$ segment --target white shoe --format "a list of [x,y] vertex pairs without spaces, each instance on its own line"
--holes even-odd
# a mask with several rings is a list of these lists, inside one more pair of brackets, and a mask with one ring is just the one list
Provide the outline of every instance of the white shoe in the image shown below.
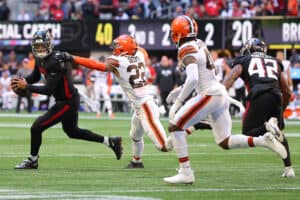
[[293,167],[291,166],[287,167],[285,167],[284,170],[284,174],[283,172],[282,177],[293,178],[295,177],[295,173]]
[[287,157],[287,152],[285,148],[275,137],[272,133],[268,132],[267,133],[263,135],[265,143],[267,148],[278,154],[282,159],[286,159]]
[[178,174],[174,176],[170,177],[168,177],[164,178],[164,181],[168,183],[175,184],[193,184],[195,181],[194,173],[193,172],[190,168],[186,169],[182,169],[182,168],[178,170]]
[[171,136],[168,136],[166,141],[166,145],[167,151],[172,151],[174,147],[173,144]]
[[266,126],[267,131],[271,132],[279,142],[283,142],[284,138],[284,136],[283,131],[282,133],[278,126],[278,122],[277,118],[273,117],[271,117],[268,122],[265,123],[265,128]]

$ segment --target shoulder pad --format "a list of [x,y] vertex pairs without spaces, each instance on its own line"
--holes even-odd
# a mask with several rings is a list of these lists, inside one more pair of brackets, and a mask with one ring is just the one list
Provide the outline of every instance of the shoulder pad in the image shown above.
[[179,59],[183,59],[186,55],[193,53],[196,53],[197,51],[196,47],[192,46],[193,45],[190,45],[186,46],[180,49],[178,53],[178,57]]

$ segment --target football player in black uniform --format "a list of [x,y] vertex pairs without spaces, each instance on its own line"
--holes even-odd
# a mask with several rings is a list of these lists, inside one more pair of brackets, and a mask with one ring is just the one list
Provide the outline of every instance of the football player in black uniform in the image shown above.
[[[21,163],[15,166],[15,169],[38,169],[38,155],[42,140],[42,132],[52,126],[60,122],[62,123],[63,131],[71,138],[103,143],[105,144],[113,150],[117,158],[120,159],[122,154],[121,137],[109,137],[96,134],[88,130],[78,128],[78,109],[80,101],[78,91],[73,85],[71,69],[72,70],[70,62],[66,62],[62,57],[63,53],[52,49],[54,47],[51,33],[47,30],[39,30],[34,34],[32,42],[32,50],[36,60],[34,70],[27,78],[20,78],[12,80],[11,84],[14,89],[26,89],[32,92],[48,95],[52,95],[55,99],[56,103],[44,114],[36,119],[31,128],[31,149],[29,157]],[[45,85],[39,86],[33,84],[41,80],[41,74],[43,74],[45,78]]]
[[286,107],[288,105],[291,93],[286,80],[282,72],[283,68],[281,62],[266,54],[267,50],[266,44],[258,38],[252,38],[245,43],[241,50],[241,56],[234,60],[232,69],[228,76],[226,76],[223,83],[227,89],[231,87],[236,79],[240,77],[244,80],[248,92],[246,112],[244,113],[243,120],[243,134],[250,136],[258,136],[266,132],[271,132],[275,134],[277,139],[285,146],[288,154],[287,158],[283,160],[285,168],[283,175],[285,177],[295,177],[295,173],[292,167],[288,142],[281,131],[284,127],[283,116],[283,111]]

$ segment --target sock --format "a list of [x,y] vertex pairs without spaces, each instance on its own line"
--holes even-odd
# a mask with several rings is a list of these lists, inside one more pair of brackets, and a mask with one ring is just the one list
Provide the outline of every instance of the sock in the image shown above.
[[107,145],[108,147],[109,145],[109,137],[108,136],[104,136],[104,138],[103,143]]
[[143,153],[144,147],[144,141],[142,137],[139,141],[136,141],[132,140],[132,149],[133,157],[132,161],[135,161],[140,160],[141,163],[141,158]]
[[183,168],[187,170],[187,171],[191,171],[190,160],[189,162],[188,151],[188,147],[186,138],[185,131],[176,131],[170,133],[174,147],[179,163],[180,168]]
[[283,160],[285,168],[286,167],[288,167],[292,165],[290,155],[289,147],[287,139],[284,137],[284,141],[282,143],[286,149],[287,153],[287,158]]
[[133,156],[132,158],[132,162],[137,163],[141,163],[142,161],[141,157],[139,157]]
[[33,161],[39,160],[38,159],[38,155],[35,156],[29,155],[29,158]]
[[231,135],[228,141],[228,145],[229,149],[240,148],[247,148],[256,146],[254,144],[254,138],[250,136],[238,135]]

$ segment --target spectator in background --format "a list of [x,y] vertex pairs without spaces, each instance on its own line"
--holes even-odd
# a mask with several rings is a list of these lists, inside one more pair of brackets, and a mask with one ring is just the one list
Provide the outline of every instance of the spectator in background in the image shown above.
[[64,12],[63,12],[61,3],[57,3],[56,6],[55,4],[51,12],[51,19],[55,21],[62,21],[64,18]]
[[158,87],[162,105],[164,106],[166,111],[165,116],[168,116],[169,110],[168,103],[167,105],[166,99],[168,95],[173,89],[179,85],[180,80],[180,76],[176,70],[175,66],[170,66],[169,64],[169,60],[167,56],[162,56],[161,59],[159,66],[156,69],[156,74],[157,74],[156,78],[156,82],[155,82]]
[[283,51],[277,51],[276,54],[276,59],[280,60],[284,68],[282,74],[283,72],[284,76],[286,79],[291,91],[293,91],[293,82],[291,78],[290,69],[291,64],[289,60],[287,60],[284,58],[284,54]]
[[119,0],[100,0],[99,3],[98,7],[99,11],[99,19],[106,19],[104,20],[112,19],[116,12],[118,7],[119,7]]
[[188,15],[188,10],[191,8],[193,8],[194,12],[194,16],[195,19],[199,19],[205,16],[205,9],[203,5],[199,3],[198,4],[198,0],[192,0],[192,4],[188,9],[186,15],[191,16],[189,17],[194,17],[192,16]]
[[206,1],[205,5],[205,9],[208,17],[218,17],[220,13],[221,7],[218,3],[218,0],[210,0]]
[[6,4],[6,0],[0,0],[0,21],[7,21],[9,20],[10,10],[7,6]]
[[144,19],[146,15],[145,14],[145,8],[143,4],[140,3],[138,4],[134,7],[132,14],[132,17],[130,18],[135,19]]
[[[33,69],[29,69],[31,68],[29,66],[28,68],[29,60],[28,58],[25,58],[19,65],[17,73],[18,78],[19,77],[26,77],[31,73]],[[27,105],[27,109],[28,113],[31,113],[32,105],[33,102],[31,98],[32,97],[32,93],[28,91],[26,94]],[[21,109],[22,101],[22,97],[19,95],[18,94],[17,100],[16,113],[19,113]]]
[[47,16],[43,14],[42,15],[42,10],[38,9],[39,10],[36,10],[34,15],[32,19],[34,21],[43,21],[47,20]]
[[30,52],[28,54],[28,61],[27,65],[26,65],[28,69],[33,70],[34,68],[35,63],[35,59],[33,54],[34,53]]
[[97,17],[96,6],[93,1],[94,0],[86,0],[88,1],[82,4],[82,8],[83,18],[86,20],[96,19]]
[[292,51],[292,56],[291,54],[289,61],[290,59],[291,65],[291,67],[300,68],[300,55],[294,47],[291,51]]
[[11,88],[10,85],[10,81],[11,79],[10,74],[8,70],[4,71],[3,71],[1,76],[0,78],[1,92],[0,94],[2,98],[2,109],[4,110],[11,109],[12,107],[12,99],[14,95],[14,93]]
[[17,21],[30,21],[31,19],[31,18],[28,12],[27,12],[23,9],[22,9],[17,16]]
[[7,62],[9,67],[9,71],[11,75],[12,75],[16,74],[18,69],[17,66],[17,58],[16,54],[14,50],[12,50],[11,52],[10,50],[9,56]]
[[125,12],[123,8],[118,8],[117,15],[116,13],[115,19],[118,20],[128,20],[129,18],[128,14]]
[[290,16],[298,16],[298,0],[288,0],[288,6],[287,15]]

